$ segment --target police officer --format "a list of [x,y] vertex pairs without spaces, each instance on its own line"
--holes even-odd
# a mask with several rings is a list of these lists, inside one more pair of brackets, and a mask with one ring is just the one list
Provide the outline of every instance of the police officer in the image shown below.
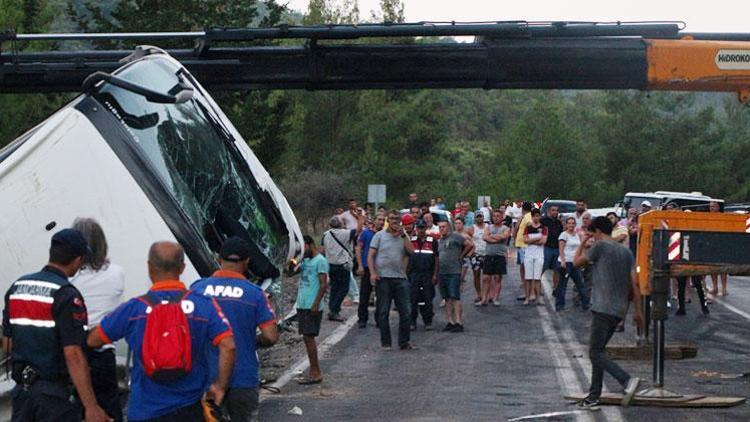
[[438,249],[437,240],[426,234],[426,223],[420,219],[416,224],[416,234],[411,237],[414,252],[409,256],[408,271],[408,277],[410,282],[411,312],[411,330],[416,330],[418,315],[420,312],[427,331],[432,330],[433,308],[433,301],[435,293],[434,287],[437,282],[437,273]]
[[79,403],[72,398],[71,381],[84,408],[86,421],[105,421],[110,420],[96,401],[91,382],[88,365],[83,349],[86,342],[87,311],[81,294],[67,279],[76,273],[89,249],[85,239],[78,230],[65,229],[58,232],[52,237],[48,264],[39,272],[23,276],[12,284],[5,296],[5,305],[3,313],[3,347],[12,359],[12,377],[16,384],[13,392],[12,422],[41,421],[78,421],[82,419]]

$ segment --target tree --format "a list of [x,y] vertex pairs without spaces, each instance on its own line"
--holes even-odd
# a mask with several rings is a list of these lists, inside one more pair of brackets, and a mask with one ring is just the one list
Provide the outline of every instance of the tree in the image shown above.
[[[14,139],[46,118],[54,111],[71,98],[71,95],[59,94],[0,94],[0,103],[0,148],[9,143]],[[0,29],[13,28],[18,32],[42,32],[48,29],[54,17],[53,9],[45,0],[0,0]],[[28,50],[49,49],[53,47],[50,43],[26,43],[20,43],[16,46],[21,50]]]
[[[100,3],[87,2],[81,10],[71,5],[68,10],[72,18],[86,31],[124,32],[153,31],[186,31],[201,30],[210,26],[241,27],[277,25],[281,20],[285,7],[272,0],[261,2],[254,0],[243,0],[227,2],[222,0],[168,0],[160,2],[159,7],[155,7],[152,0],[119,1],[109,14]],[[284,93],[263,90],[259,91],[240,91],[211,93],[214,98],[235,125],[261,161],[271,171],[281,164],[280,157],[286,147],[287,118],[290,102]],[[165,48],[192,48],[191,40],[162,40],[159,46]],[[111,41],[98,44],[102,48],[133,48],[132,42]]]
[[314,232],[321,224],[326,222],[326,218],[331,217],[336,206],[344,206],[347,198],[356,196],[358,192],[354,192],[355,184],[351,176],[313,169],[306,169],[287,173],[279,180],[279,184],[291,206],[294,210],[301,227],[306,228]]

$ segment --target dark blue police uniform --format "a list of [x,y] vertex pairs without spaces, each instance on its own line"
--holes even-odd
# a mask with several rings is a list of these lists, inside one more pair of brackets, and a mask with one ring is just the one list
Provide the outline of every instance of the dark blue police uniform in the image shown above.
[[61,271],[51,266],[46,266],[40,272],[24,276],[12,284],[5,296],[5,305],[3,313],[3,335],[12,340],[13,379],[16,383],[13,393],[13,410],[12,421],[80,421],[82,417],[80,406],[74,398],[63,350],[65,346],[86,346],[87,311],[82,296]]

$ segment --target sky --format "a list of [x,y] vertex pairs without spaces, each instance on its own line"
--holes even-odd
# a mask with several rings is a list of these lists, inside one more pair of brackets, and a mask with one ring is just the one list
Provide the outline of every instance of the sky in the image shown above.
[[[747,18],[750,13],[750,1],[736,0],[695,1],[685,0],[625,0],[616,1],[596,0],[467,0],[455,1],[441,0],[404,0],[406,20],[410,22],[423,21],[485,21],[514,20],[537,21],[564,20],[587,21],[683,21],[687,23],[687,32],[737,32],[750,33],[750,25]],[[371,10],[379,10],[379,0],[359,0],[360,16],[368,17]],[[307,9],[308,0],[288,0],[289,8],[303,12]]]

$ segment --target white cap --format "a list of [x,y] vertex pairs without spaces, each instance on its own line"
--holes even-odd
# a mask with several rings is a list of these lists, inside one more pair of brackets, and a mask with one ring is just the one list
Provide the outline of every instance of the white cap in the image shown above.
[[646,200],[641,203],[642,208],[644,206],[652,207],[652,203],[651,205],[650,201]]

